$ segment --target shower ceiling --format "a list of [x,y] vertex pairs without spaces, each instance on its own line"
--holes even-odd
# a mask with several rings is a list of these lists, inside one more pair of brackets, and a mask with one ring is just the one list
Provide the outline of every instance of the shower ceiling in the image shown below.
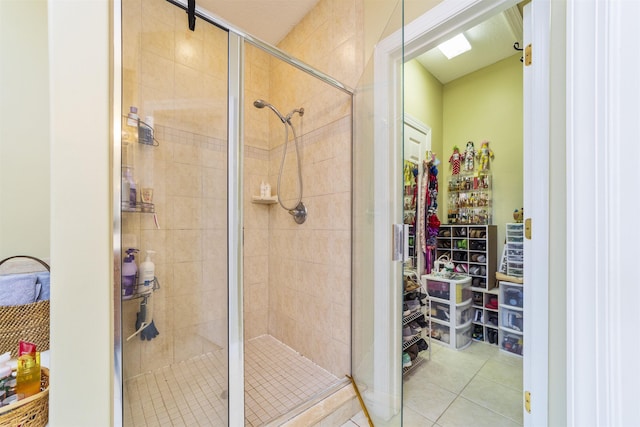
[[286,36],[320,0],[196,0],[196,5],[223,19],[237,28],[245,31],[263,41],[275,46]]

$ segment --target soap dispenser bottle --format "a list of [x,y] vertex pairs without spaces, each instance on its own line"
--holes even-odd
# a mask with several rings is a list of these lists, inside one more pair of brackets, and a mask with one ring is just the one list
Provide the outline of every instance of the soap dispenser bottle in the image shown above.
[[134,248],[130,248],[126,250],[127,256],[123,259],[122,272],[122,295],[123,299],[129,299],[133,296],[135,289],[136,282],[137,266],[135,260],[135,253],[139,251]]
[[140,264],[139,272],[138,289],[138,293],[145,294],[151,292],[153,288],[155,277],[155,266],[151,259],[152,255],[156,253],[152,250],[147,250],[147,255],[145,261]]

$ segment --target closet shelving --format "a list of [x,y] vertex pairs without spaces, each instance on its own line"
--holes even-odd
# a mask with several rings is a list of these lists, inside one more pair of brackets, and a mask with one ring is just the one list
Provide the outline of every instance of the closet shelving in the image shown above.
[[491,224],[492,220],[492,177],[490,171],[474,171],[451,175],[448,182],[448,222],[451,224]]
[[440,226],[437,239],[436,259],[445,254],[454,262],[454,272],[469,275],[472,279],[472,287],[487,291],[495,287],[495,282],[497,239],[497,225],[457,225],[445,224]]
[[[425,296],[425,305],[420,305],[419,309],[403,316],[402,325],[403,329],[408,325],[423,316],[427,326],[422,328],[420,332],[407,341],[403,340],[402,351],[404,352],[413,345],[418,343],[423,338],[428,345],[428,359],[431,360],[431,338],[430,333],[432,326],[430,313],[431,311],[431,304],[425,283],[418,280],[417,275],[414,271],[409,270],[404,275],[410,277],[420,285],[418,289],[410,291],[405,290],[402,297],[406,297],[416,292],[422,292]],[[422,364],[425,360],[421,353],[424,352],[419,352],[416,358],[411,361],[411,366],[403,367],[403,375],[408,373]]]
[[437,257],[444,255],[448,256],[454,263],[454,271],[463,274],[469,275],[471,279],[472,303],[472,336],[474,340],[497,345],[499,337],[498,302],[498,291],[495,287],[495,275],[497,263],[496,257],[497,247],[497,226],[476,224],[472,225],[446,224],[440,226],[437,241]]
[[472,288],[473,302],[473,323],[472,338],[477,341],[484,342],[498,346],[499,336],[499,293],[497,287],[487,291]]

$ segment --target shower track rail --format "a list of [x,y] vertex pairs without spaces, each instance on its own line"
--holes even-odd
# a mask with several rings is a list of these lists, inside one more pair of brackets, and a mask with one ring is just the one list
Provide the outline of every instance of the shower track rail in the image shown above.
[[[209,23],[225,31],[231,31],[256,47],[299,69],[344,92],[353,97],[354,90],[341,82],[317,69],[289,55],[283,51],[243,31],[236,28],[220,17],[196,6],[195,15]],[[168,2],[186,11],[188,10],[187,0],[165,0]]]

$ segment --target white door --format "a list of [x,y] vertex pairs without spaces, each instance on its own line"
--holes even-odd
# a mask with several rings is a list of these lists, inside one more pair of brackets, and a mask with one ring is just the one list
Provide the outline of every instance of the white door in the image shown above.
[[[430,128],[410,115],[405,113],[404,118],[403,144],[404,150],[404,162],[410,162],[416,165],[418,169],[417,194],[419,194],[422,185],[423,169],[423,161],[426,159],[427,153],[431,151],[431,132]],[[405,238],[407,247],[404,260],[411,259],[410,268],[415,271],[420,275],[424,271],[425,265],[425,261],[421,246],[419,237],[416,232],[420,217],[424,218],[424,212],[419,211],[419,204],[417,200],[408,203],[411,198],[420,199],[414,195],[409,195],[405,192],[403,195],[404,200],[403,205],[405,210],[403,218],[405,224],[414,224],[408,226],[408,234]],[[413,215],[413,220],[407,217],[408,214]]]
[[426,153],[431,150],[431,137],[430,128],[416,119],[405,113],[404,122],[404,159],[420,165],[422,161],[426,159]]

